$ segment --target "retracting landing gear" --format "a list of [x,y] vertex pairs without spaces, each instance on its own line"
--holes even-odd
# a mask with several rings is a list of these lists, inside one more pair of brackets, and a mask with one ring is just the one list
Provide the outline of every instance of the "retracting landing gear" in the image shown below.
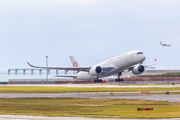
[[122,74],[120,71],[118,74],[117,72],[118,79],[115,79],[115,82],[123,82],[123,79],[120,79],[120,77]]
[[101,78],[100,80],[98,75],[96,79],[94,79],[94,83],[98,83],[103,81],[102,80]]

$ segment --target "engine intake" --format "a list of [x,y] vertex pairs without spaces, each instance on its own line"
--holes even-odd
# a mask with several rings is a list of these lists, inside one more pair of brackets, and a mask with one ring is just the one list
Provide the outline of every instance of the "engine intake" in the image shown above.
[[132,71],[132,73],[136,75],[141,74],[143,73],[145,69],[143,65],[138,65],[134,67]]
[[100,75],[103,71],[103,70],[100,66],[96,66],[96,67],[91,68],[89,72],[90,75],[95,76]]
[[102,68],[99,66],[97,66],[96,69],[96,73],[99,74],[102,72]]

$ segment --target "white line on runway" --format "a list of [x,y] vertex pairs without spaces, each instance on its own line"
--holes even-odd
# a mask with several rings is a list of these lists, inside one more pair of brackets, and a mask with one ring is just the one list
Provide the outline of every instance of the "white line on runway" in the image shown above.
[[[107,118],[93,118],[77,117],[53,117],[37,116],[33,116],[17,115],[0,115],[0,120],[10,120],[14,119],[23,120],[140,120],[138,119],[123,119]],[[171,119],[152,119],[155,120],[180,120],[180,118],[173,118]],[[153,120],[151,119],[142,119],[145,120]]]

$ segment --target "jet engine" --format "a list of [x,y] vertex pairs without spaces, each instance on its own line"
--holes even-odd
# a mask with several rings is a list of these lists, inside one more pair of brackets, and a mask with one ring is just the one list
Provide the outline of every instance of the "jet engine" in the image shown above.
[[100,66],[96,66],[92,68],[91,68],[89,72],[90,75],[95,76],[100,75],[103,71],[103,70]]
[[132,70],[132,73],[136,75],[141,74],[143,73],[145,69],[143,65],[139,65],[135,66]]

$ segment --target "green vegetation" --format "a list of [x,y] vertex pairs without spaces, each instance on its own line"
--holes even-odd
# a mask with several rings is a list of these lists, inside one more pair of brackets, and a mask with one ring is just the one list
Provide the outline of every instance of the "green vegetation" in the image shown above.
[[[180,107],[180,103],[161,102],[155,101],[130,100],[120,100],[114,99],[116,100],[108,99],[70,99],[62,98],[60,99],[0,99],[0,114],[26,115],[55,116],[64,116],[95,117],[100,117],[105,118],[109,117],[122,118],[175,118],[180,117],[180,113],[179,111]],[[154,110],[152,111],[137,111],[137,108],[154,108]]]
[[65,93],[82,92],[118,92],[135,91],[175,91],[180,90],[180,87],[170,88],[155,88],[157,87],[150,88],[152,87],[148,88],[107,88],[103,87],[93,88],[84,88],[68,87],[0,87],[0,93]]
[[140,75],[137,77],[180,77],[180,72],[176,72],[174,73],[168,73],[155,75]]

